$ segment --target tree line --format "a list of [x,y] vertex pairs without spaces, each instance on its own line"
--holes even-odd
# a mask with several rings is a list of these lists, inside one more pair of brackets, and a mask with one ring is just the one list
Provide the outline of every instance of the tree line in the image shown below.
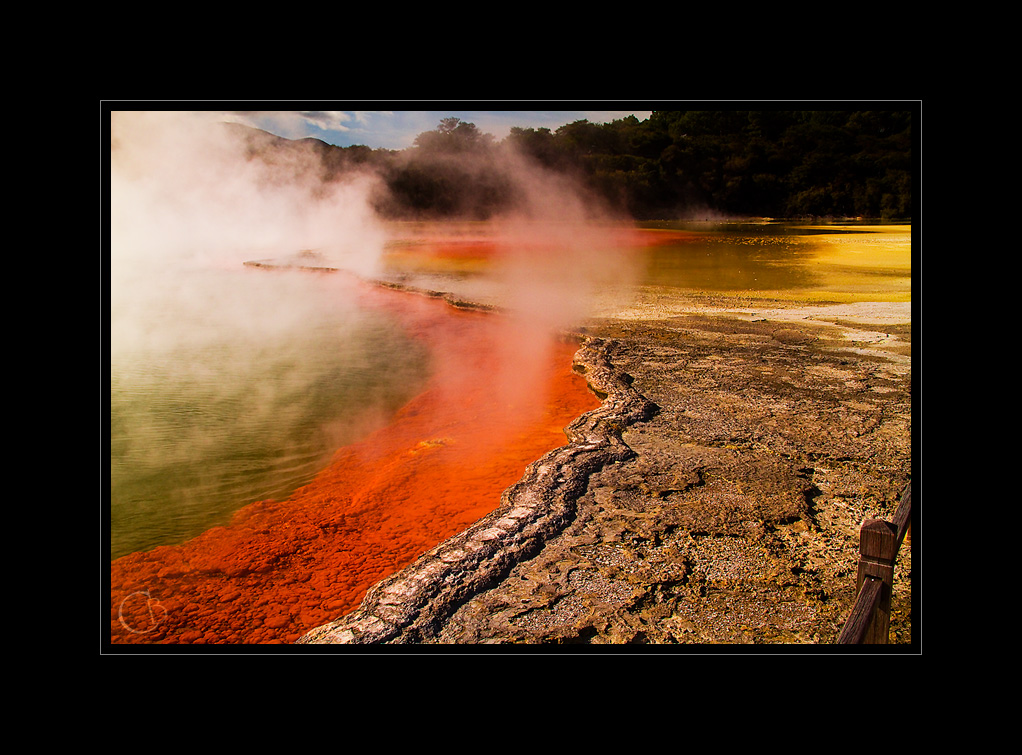
[[506,158],[512,152],[556,174],[572,177],[602,203],[639,220],[687,218],[709,213],[730,217],[764,217],[785,218],[858,217],[905,221],[913,217],[915,174],[913,110],[747,110],[720,111],[655,111],[644,121],[631,116],[604,124],[578,120],[555,129],[515,127],[502,141],[457,118],[444,118],[435,130],[419,134],[412,147],[404,150],[371,149],[365,146],[335,147],[311,138],[290,143],[289,147],[315,151],[324,177],[333,180],[354,170],[371,170],[380,176],[385,190],[379,194],[377,210],[392,218],[463,218],[484,219],[514,206],[521,188]]

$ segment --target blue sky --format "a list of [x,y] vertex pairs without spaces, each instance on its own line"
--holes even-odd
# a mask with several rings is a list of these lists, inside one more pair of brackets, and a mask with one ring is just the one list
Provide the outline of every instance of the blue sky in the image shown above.
[[423,132],[435,129],[443,118],[452,117],[475,124],[481,132],[492,134],[498,141],[507,136],[512,126],[556,129],[561,126],[582,119],[603,124],[633,114],[641,121],[649,117],[649,110],[463,110],[453,109],[413,110],[320,111],[223,111],[224,118],[268,131],[290,139],[313,137],[338,146],[364,145],[373,148],[402,149],[412,146],[415,137]]

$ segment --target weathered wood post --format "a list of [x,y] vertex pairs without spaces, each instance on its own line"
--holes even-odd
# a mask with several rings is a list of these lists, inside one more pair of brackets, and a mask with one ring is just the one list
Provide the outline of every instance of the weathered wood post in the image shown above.
[[868,580],[877,582],[879,590],[876,606],[869,621],[863,640],[865,644],[888,644],[892,592],[895,561],[898,549],[897,534],[894,526],[886,521],[872,519],[864,522],[860,530],[860,554],[857,579],[857,590],[861,590],[864,583]]
[[874,519],[866,520],[860,528],[860,554],[856,586],[858,598],[838,640],[838,644],[887,644],[889,640],[890,615],[895,561],[901,544],[911,524],[912,502],[912,487],[910,481],[903,490],[899,507],[892,522]]

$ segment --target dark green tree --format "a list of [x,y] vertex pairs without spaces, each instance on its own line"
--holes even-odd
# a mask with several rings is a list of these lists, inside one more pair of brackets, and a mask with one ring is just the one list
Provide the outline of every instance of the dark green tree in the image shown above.
[[472,124],[453,117],[442,119],[436,129],[418,135],[412,148],[398,152],[349,147],[343,150],[319,143],[306,143],[304,148],[321,155],[324,177],[331,180],[352,169],[378,169],[389,191],[388,215],[423,217],[489,217],[515,201],[515,181],[502,157],[511,150],[547,169],[563,173],[584,184],[604,202],[639,219],[677,218],[694,209],[709,209],[728,216],[813,217],[867,217],[904,220],[912,217],[915,176],[915,113],[910,109],[872,110],[796,110],[777,108],[756,110],[655,110],[643,122],[633,116],[602,124],[580,119],[555,129],[512,128],[507,139],[499,144]]

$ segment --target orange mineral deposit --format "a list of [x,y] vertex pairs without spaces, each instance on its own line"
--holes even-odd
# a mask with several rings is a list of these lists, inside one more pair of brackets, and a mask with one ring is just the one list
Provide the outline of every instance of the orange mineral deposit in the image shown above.
[[433,357],[432,377],[422,392],[400,410],[388,424],[354,444],[339,449],[328,466],[286,500],[256,502],[240,509],[227,526],[216,527],[182,544],[127,555],[111,562],[111,644],[238,644],[291,643],[308,630],[356,609],[370,586],[499,506],[502,491],[519,479],[528,464],[567,442],[562,428],[599,403],[570,365],[577,346],[549,334],[522,332],[511,317],[454,309],[443,301],[366,286],[363,303],[396,312],[410,333],[426,342]]

